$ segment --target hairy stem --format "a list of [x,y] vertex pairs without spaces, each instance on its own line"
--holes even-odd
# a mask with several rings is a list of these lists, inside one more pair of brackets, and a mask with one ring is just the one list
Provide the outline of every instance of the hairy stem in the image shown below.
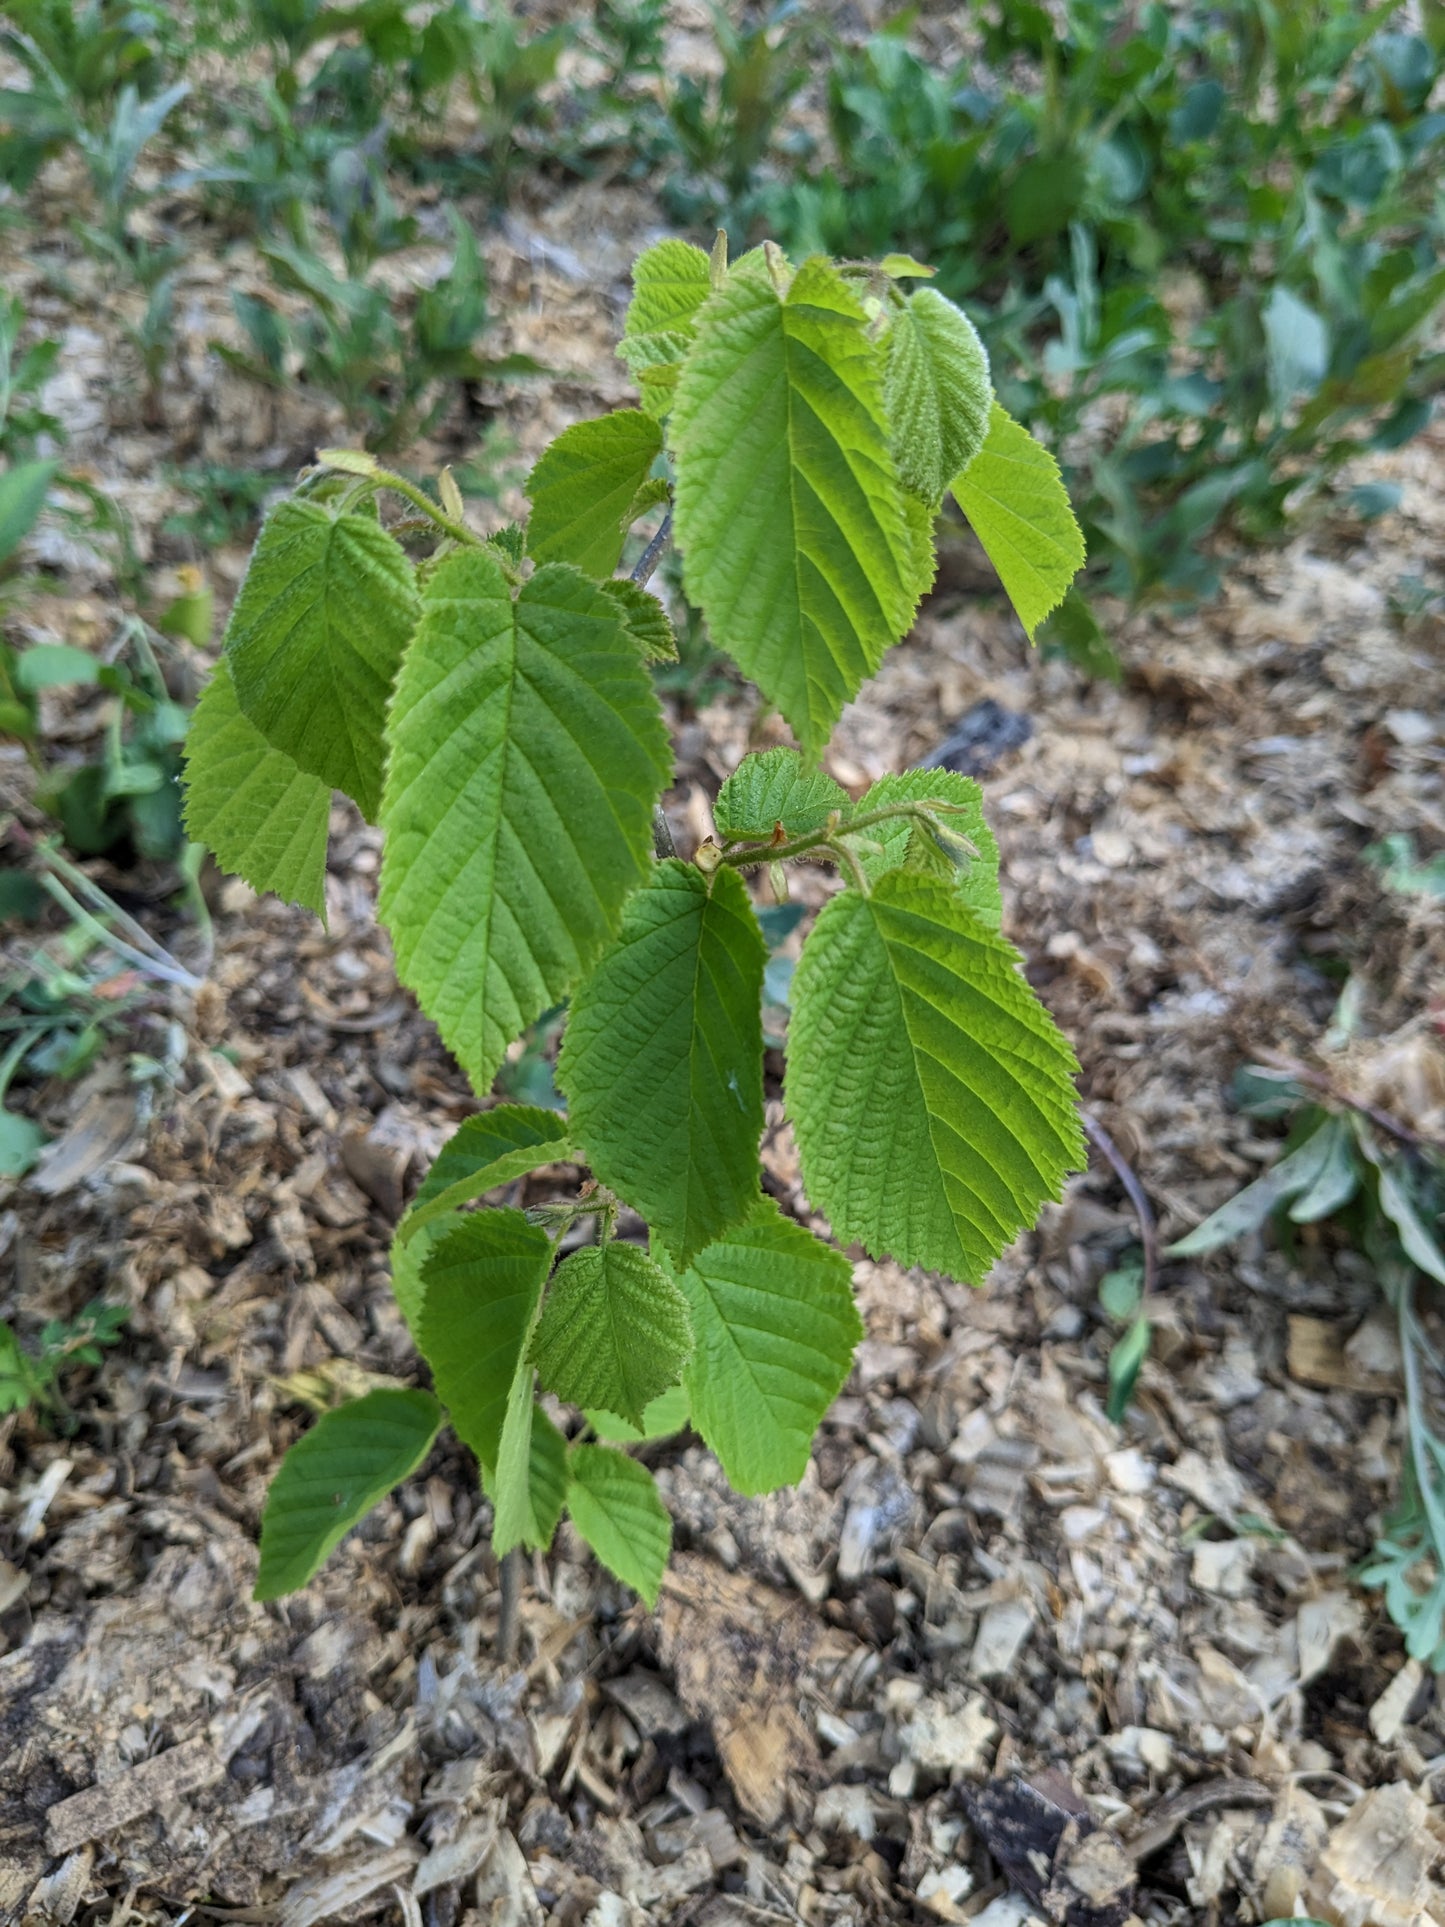
[[434,525],[452,538],[468,546],[479,548],[484,546],[482,538],[463,524],[446,515],[421,489],[402,476],[388,470],[378,470],[373,480],[379,486],[401,495],[419,509]]

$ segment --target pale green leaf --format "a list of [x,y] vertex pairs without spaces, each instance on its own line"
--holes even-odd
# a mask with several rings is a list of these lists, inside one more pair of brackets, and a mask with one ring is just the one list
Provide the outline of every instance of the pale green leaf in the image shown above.
[[693,1424],[718,1457],[732,1485],[742,1494],[755,1495],[802,1478],[816,1428],[845,1380],[863,1330],[851,1294],[851,1269],[845,1258],[779,1211],[773,1201],[760,1199],[748,1220],[700,1253],[678,1279],[692,1314],[696,1346],[685,1375]]
[[721,868],[709,878],[693,866],[673,859],[660,863],[627,905],[617,939],[576,993],[558,1066],[558,1081],[568,1097],[570,1131],[597,1177],[638,1210],[667,1249],[683,1261],[744,1213],[757,1189],[762,1122],[761,995],[766,949],[745,888],[735,870]]
[[1060,603],[1085,559],[1085,545],[1054,457],[995,402],[992,409],[987,440],[967,468],[950,483],[951,491],[989,557],[1030,640],[1040,622]]
[[725,841],[767,841],[779,825],[788,839],[822,831],[834,811],[845,818],[853,806],[846,792],[823,771],[808,768],[797,751],[783,747],[747,755],[721,787],[712,812],[717,833]]
[[425,1292],[422,1276],[430,1253],[451,1228],[458,1207],[545,1165],[568,1160],[572,1152],[563,1120],[557,1112],[505,1104],[466,1120],[442,1148],[396,1230],[390,1254],[394,1295],[410,1329],[415,1336]]
[[477,553],[454,553],[426,586],[423,617],[399,679],[387,730],[391,751],[382,815],[387,834],[379,904],[393,935],[398,969],[480,1091],[489,1087],[508,1045],[535,1018],[564,999],[616,930],[625,899],[651,868],[651,809],[670,775],[667,736],[650,678],[612,600],[577,571],[557,564],[539,569],[514,603],[497,564]]
[[1202,1256],[1261,1228],[1276,1209],[1292,1199],[1308,1194],[1324,1175],[1331,1159],[1332,1141],[1327,1118],[1302,1143],[1282,1157],[1258,1179],[1243,1188],[1185,1236],[1166,1247],[1166,1257]]
[[517,1210],[498,1208],[465,1216],[440,1239],[423,1267],[424,1298],[419,1319],[419,1342],[457,1433],[487,1469],[496,1466],[509,1396],[522,1368],[552,1256],[551,1240]]
[[271,1600],[305,1585],[342,1538],[384,1495],[423,1464],[444,1417],[436,1398],[419,1390],[378,1389],[327,1412],[289,1449],[268,1491],[262,1521],[259,1571],[254,1596],[259,1601]]
[[951,480],[963,472],[982,448],[988,435],[993,396],[987,353],[970,319],[933,287],[924,286],[891,311],[885,398],[895,459],[903,485],[937,508]]
[[638,1247],[615,1241],[575,1251],[556,1268],[536,1330],[531,1353],[543,1387],[568,1403],[611,1411],[639,1426],[647,1404],[678,1382],[693,1343],[687,1305],[673,1280]]
[[1394,1225],[1402,1248],[1411,1262],[1439,1284],[1445,1285],[1445,1254],[1434,1232],[1397,1173],[1384,1164],[1377,1164],[1380,1207]]
[[670,405],[680,366],[693,341],[697,313],[711,291],[711,266],[707,253],[687,243],[671,238],[651,246],[638,257],[632,271],[634,293],[626,315],[623,334],[617,353],[639,384],[644,404],[655,415],[663,415]]
[[954,772],[940,769],[921,769],[886,776],[873,785],[852,811],[857,816],[904,802],[935,805],[940,835],[904,816],[868,828],[845,840],[854,847],[870,882],[897,868],[922,869],[955,883],[959,896],[987,926],[998,929],[1002,914],[997,843],[983,813],[980,785]]
[[688,1423],[690,1406],[685,1383],[679,1383],[652,1400],[643,1412],[640,1424],[636,1425],[614,1413],[588,1408],[583,1414],[601,1440],[621,1443],[638,1443],[671,1436],[682,1430]]
[[301,770],[287,753],[272,746],[239,708],[227,659],[221,658],[192,715],[185,748],[185,823],[188,836],[209,848],[223,868],[242,877],[258,892],[272,891],[325,917],[325,873],[331,791],[323,779]]
[[843,707],[912,622],[918,562],[887,437],[879,349],[870,338],[863,311],[840,275],[822,259],[805,262],[782,298],[761,266],[740,264],[699,315],[697,339],[679,378],[671,432],[679,470],[674,519],[688,596],[702,611],[714,636],[784,715],[809,753],[819,753]]
[[348,793],[369,820],[375,820],[383,781],[382,731],[388,695],[417,618],[414,572],[401,547],[370,515],[334,512],[307,498],[288,498],[270,513],[259,536],[227,630],[225,645],[241,710],[268,741],[291,757],[299,768]]
[[640,1594],[649,1607],[655,1607],[671,1544],[671,1523],[649,1471],[622,1453],[605,1446],[577,1445],[570,1450],[567,1506],[577,1530],[602,1564],[620,1580]]
[[618,605],[625,627],[647,663],[677,661],[678,653],[675,633],[661,602],[627,577],[609,579],[598,586]]
[[806,941],[794,980],[787,1067],[787,1098],[809,1197],[828,1216],[839,1242],[975,1282],[1082,1158],[1082,1143],[1071,1076],[1076,1068],[1072,1052],[1020,974],[1015,950],[976,918],[948,883],[898,869],[883,876],[868,897],[846,890],[829,902]]
[[879,270],[892,279],[930,278],[937,274],[937,270],[906,254],[898,253],[888,253],[878,263]]
[[663,445],[660,427],[654,417],[636,410],[620,410],[570,426],[551,442],[527,479],[526,492],[534,507],[527,527],[527,552],[538,562],[567,562],[593,577],[609,577],[618,565],[634,501]]

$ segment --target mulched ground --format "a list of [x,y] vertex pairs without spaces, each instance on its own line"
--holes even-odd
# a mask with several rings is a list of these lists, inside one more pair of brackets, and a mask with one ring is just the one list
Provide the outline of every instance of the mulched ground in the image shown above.
[[[528,1570],[517,1667],[495,1660],[498,1584],[471,1462],[451,1443],[361,1526],[304,1593],[267,1608],[249,1603],[263,1491],[288,1443],[336,1392],[418,1369],[386,1281],[390,1230],[427,1161],[473,1100],[396,980],[373,910],[378,836],[337,810],[326,926],[215,878],[215,948],[199,996],[157,992],[142,1049],[169,1030],[176,1079],[146,1113],[118,1048],[84,1079],[14,1093],[60,1142],[36,1174],[0,1190],[0,1312],[27,1334],[102,1292],[130,1307],[130,1331],[102,1368],[73,1382],[74,1432],[0,1418],[0,1919],[67,1922],[508,1923],[983,1922],[1253,1921],[1298,1911],[1385,1927],[1445,1917],[1445,1709],[1379,1607],[1351,1578],[1400,1479],[1398,1349],[1367,1265],[1322,1229],[1288,1262],[1256,1241],[1216,1260],[1163,1267],[1154,1351],[1124,1425],[1102,1415],[1110,1328],[1096,1287],[1139,1235],[1117,1175],[1101,1161],[1008,1253],[980,1294],[886,1264],[855,1269],[868,1335],[798,1489],[742,1502],[690,1437],[646,1449],[677,1521],[675,1561],[655,1615],[601,1573],[568,1531]],[[1127,668],[1119,690],[1031,654],[960,533],[915,633],[843,719],[828,764],[850,789],[922,759],[964,725],[1004,854],[1009,929],[1081,1057],[1083,1093],[1175,1237],[1259,1171],[1278,1139],[1230,1109],[1230,1077],[1258,1051],[1315,1051],[1348,968],[1364,985],[1364,1038],[1338,1072],[1383,1103],[1437,1073],[1444,936],[1437,908],[1385,892],[1359,852],[1390,830],[1441,845],[1445,622],[1396,607],[1406,577],[1438,581],[1445,536],[1445,432],[1354,477],[1402,483],[1402,513],[1369,530],[1323,524],[1238,571],[1218,605],[1192,615],[1106,613]],[[177,565],[202,559],[226,603],[245,551],[198,559],[159,526],[178,501],[163,466],[178,459],[285,466],[339,431],[324,405],[249,389],[210,353],[249,258],[207,256],[198,230],[176,303],[184,323],[158,426],[143,420],[117,308],[62,226],[74,180],[57,163],[36,196],[43,237],[3,271],[64,350],[47,402],[68,423],[71,455],[126,504],[160,601]],[[566,377],[481,399],[527,460],[564,421],[629,398],[612,350],[632,253],[660,224],[639,196],[603,182],[520,207],[487,240],[499,345],[533,351]],[[668,805],[684,850],[708,828],[708,801],[743,750],[779,739],[746,691],[711,678],[703,706],[671,696],[680,777]],[[13,619],[20,637],[103,639],[119,612],[109,563],[48,531],[37,544],[54,589]],[[168,906],[166,878],[95,871],[184,960],[199,940]],[[809,1219],[776,1098],[764,1151],[772,1189]],[[0,749],[9,820],[36,829],[22,758]],[[456,458],[478,432],[453,422],[414,466]],[[434,274],[441,246],[398,267]]]

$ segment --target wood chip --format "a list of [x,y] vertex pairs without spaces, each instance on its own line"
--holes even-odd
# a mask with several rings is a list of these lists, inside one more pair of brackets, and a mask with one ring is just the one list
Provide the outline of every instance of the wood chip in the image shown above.
[[61,1855],[130,1823],[162,1805],[219,1780],[225,1769],[208,1742],[200,1738],[189,1740],[52,1806],[47,1813],[46,1840],[51,1852]]

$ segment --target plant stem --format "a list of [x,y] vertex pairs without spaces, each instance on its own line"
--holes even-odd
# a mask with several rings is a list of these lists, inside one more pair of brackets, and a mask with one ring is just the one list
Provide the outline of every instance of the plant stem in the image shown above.
[[673,512],[669,506],[658,529],[647,545],[629,578],[638,586],[645,588],[656,568],[671,539],[673,520]]
[[382,469],[372,479],[376,485],[398,493],[411,502],[434,524],[453,539],[469,546],[480,548],[484,546],[482,538],[463,524],[452,519],[433,503],[423,490],[396,473]]
[[654,854],[658,859],[675,858],[678,853],[669,822],[660,801],[654,808],[652,825]]
[[1144,1269],[1140,1303],[1150,1295],[1156,1285],[1158,1262],[1157,1228],[1151,1205],[1142,1185],[1102,1124],[1089,1110],[1083,1109],[1080,1113],[1084,1131],[1115,1172],[1138,1217]]
[[509,1667],[515,1663],[519,1640],[522,1552],[520,1546],[515,1546],[502,1556],[499,1569],[500,1604],[497,1637],[498,1658],[502,1665]]
[[39,880],[48,893],[87,932],[143,974],[172,984],[195,994],[203,988],[202,980],[194,976],[163,950],[159,956],[150,953],[160,948],[147,940],[148,948],[144,950],[124,941],[74,898],[53,873],[42,873]]
[[835,840],[842,834],[850,835],[882,823],[905,818],[928,822],[928,812],[924,806],[914,803],[882,807],[824,829],[804,835],[782,844],[758,843],[736,846],[721,853],[721,862],[732,867],[747,868],[800,856],[824,848],[841,855],[841,847]]

